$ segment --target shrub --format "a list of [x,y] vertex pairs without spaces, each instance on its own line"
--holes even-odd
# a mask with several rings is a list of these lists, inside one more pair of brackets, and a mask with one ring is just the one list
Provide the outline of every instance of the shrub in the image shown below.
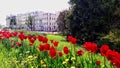
[[111,45],[110,47],[114,50],[116,50],[120,52],[120,29],[112,29],[109,33],[109,34],[103,37],[102,37],[100,42],[103,43],[105,43]]

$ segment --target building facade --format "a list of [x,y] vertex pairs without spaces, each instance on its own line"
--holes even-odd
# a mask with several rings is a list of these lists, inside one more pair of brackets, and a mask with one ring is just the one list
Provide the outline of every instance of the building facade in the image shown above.
[[6,24],[9,28],[11,22],[11,18],[14,16],[16,17],[15,18],[16,23],[15,27],[19,29],[23,29],[30,30],[30,29],[26,24],[29,16],[32,16],[33,18],[32,22],[34,29],[34,30],[41,31],[51,32],[54,31],[58,31],[57,21],[56,23],[56,21],[59,14],[60,13],[48,13],[40,11],[34,11],[36,12],[32,12],[23,14],[18,14],[15,16],[15,15],[11,15],[6,17]]

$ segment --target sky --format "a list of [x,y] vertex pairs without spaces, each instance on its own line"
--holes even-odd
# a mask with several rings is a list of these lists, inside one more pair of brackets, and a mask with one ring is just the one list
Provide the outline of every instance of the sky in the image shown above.
[[69,8],[69,3],[68,5],[69,0],[0,0],[0,24],[5,25],[6,25],[6,20],[5,20],[7,15],[14,15],[22,13],[26,13],[36,11],[53,12],[52,13],[64,10]]

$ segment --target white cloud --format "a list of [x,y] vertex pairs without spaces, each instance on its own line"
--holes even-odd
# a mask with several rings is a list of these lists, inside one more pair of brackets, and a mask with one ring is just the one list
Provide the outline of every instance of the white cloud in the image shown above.
[[0,24],[4,24],[5,26],[6,22],[5,20],[6,16],[7,15],[14,14],[23,13],[35,11],[39,11],[52,12],[60,11],[68,8],[69,6],[68,1],[70,0],[0,0]]

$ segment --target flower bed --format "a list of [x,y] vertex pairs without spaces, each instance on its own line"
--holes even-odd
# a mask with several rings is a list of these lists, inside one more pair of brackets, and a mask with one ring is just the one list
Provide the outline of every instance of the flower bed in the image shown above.
[[[62,40],[57,40],[60,38],[58,37],[57,36],[55,41],[55,37],[51,37],[51,39],[46,36],[34,35],[29,35],[31,34],[26,35],[25,33],[21,32],[17,32],[1,31],[0,34],[0,41],[1,47],[0,45],[1,50],[0,53],[2,59],[0,59],[0,61],[1,67],[8,68],[120,68],[120,53],[117,52],[112,50],[107,46],[109,45],[104,44],[99,48],[98,48],[96,43],[90,42],[85,42],[83,45],[83,47],[77,46],[76,42],[77,40],[77,39],[71,36],[69,36],[67,37],[68,43],[65,39],[64,42],[62,38]],[[100,51],[100,53],[97,52]],[[60,37],[63,38],[65,37]]]

